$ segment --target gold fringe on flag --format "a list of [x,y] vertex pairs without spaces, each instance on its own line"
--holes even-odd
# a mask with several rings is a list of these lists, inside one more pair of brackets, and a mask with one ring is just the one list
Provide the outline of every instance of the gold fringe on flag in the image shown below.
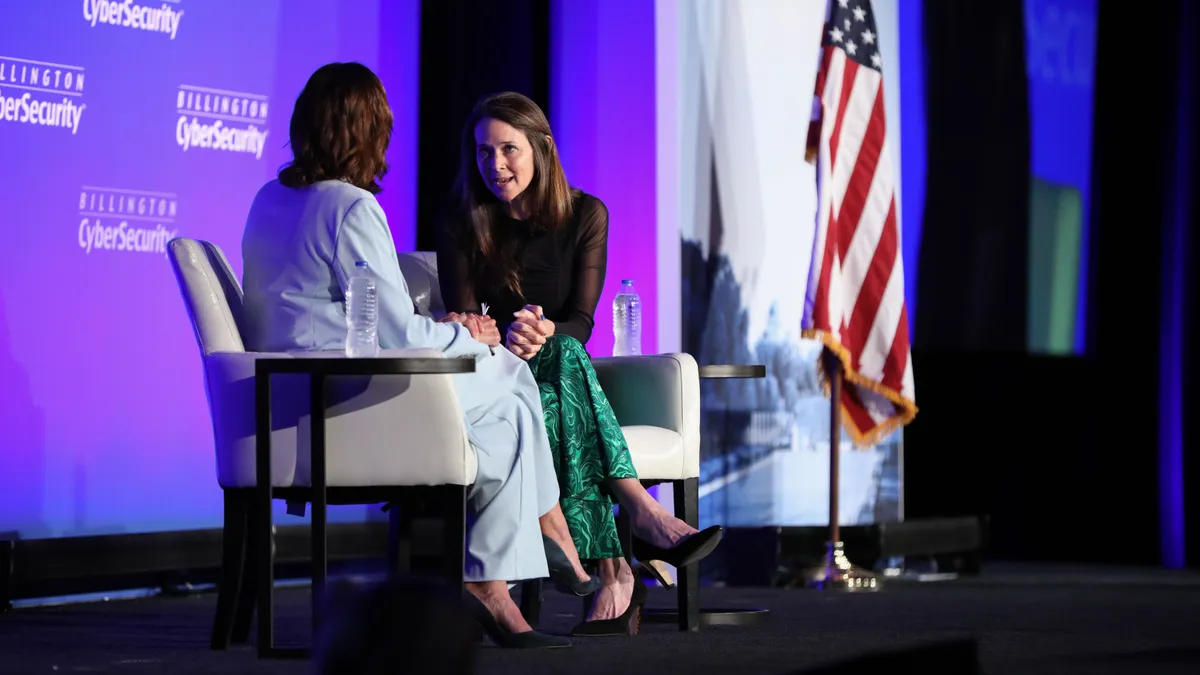
[[[895,390],[860,374],[851,367],[852,361],[850,353],[834,336],[823,330],[811,329],[803,329],[801,333],[804,338],[818,341],[839,359],[842,365],[843,381],[843,396],[848,395],[848,391],[845,385],[850,384],[872,391],[887,399],[895,408],[895,413],[882,423],[866,431],[858,429],[842,402],[837,403],[842,406],[842,426],[851,439],[856,449],[864,450],[877,445],[895,430],[908,424],[914,419],[918,411],[916,404]],[[818,357],[818,368],[819,380],[826,398],[830,395],[830,374],[825,371],[823,358]],[[835,446],[831,438],[831,448]]]

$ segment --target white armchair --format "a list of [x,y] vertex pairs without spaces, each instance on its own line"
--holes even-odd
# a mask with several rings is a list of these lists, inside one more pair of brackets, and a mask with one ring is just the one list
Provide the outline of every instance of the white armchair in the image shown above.
[[[593,366],[625,435],[639,479],[646,485],[669,483],[673,485],[675,515],[694,527],[698,527],[698,483],[700,464],[700,403],[698,366],[691,355],[681,353],[628,357],[593,358]],[[436,254],[430,252],[399,253],[400,266],[419,314],[438,319],[446,313],[437,278]],[[680,630],[697,631],[700,624],[698,593],[699,585],[699,565],[693,564],[678,570],[677,587]],[[525,583],[522,590],[522,607],[527,619],[534,623],[540,610],[541,581]],[[627,527],[621,526],[623,545],[628,558],[631,548]]]
[[[258,481],[256,459],[255,370],[257,360],[291,358],[293,354],[246,352],[242,338],[242,291],[221,250],[209,242],[179,238],[168,243],[169,256],[200,348],[204,381],[213,426],[218,482],[224,493],[223,566],[211,639],[213,650],[248,640],[251,617],[258,599],[260,656],[276,654],[272,632],[273,542],[270,510],[257,509],[253,497]],[[458,399],[448,374],[331,378],[326,401],[326,495],[328,504],[366,504],[404,501],[415,498],[438,503],[445,518],[445,576],[461,585],[465,542],[465,498],[476,473],[475,454],[469,444]],[[312,501],[309,442],[310,394],[306,375],[278,375],[272,380],[271,480],[273,498],[304,502]],[[314,561],[325,559],[324,519],[313,518]],[[441,358],[441,353],[428,350],[404,350],[386,355]],[[314,590],[324,578],[324,567],[314,564]],[[397,439],[421,451],[397,452]],[[397,509],[393,510],[392,534],[398,536]],[[266,541],[255,540],[254,531],[267,532]],[[399,542],[391,541],[388,552],[396,553]],[[392,568],[399,562],[390,555]]]

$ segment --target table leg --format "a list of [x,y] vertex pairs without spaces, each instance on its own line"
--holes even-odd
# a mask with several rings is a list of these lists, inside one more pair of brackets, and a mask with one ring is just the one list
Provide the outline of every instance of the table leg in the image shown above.
[[259,568],[250,570],[250,574],[257,575],[258,623],[258,658],[307,658],[309,653],[307,649],[281,648],[275,646],[273,603],[275,548],[272,506],[273,498],[273,485],[271,469],[271,397],[270,376],[255,377],[256,453],[256,484],[254,490],[254,521],[252,525],[254,545],[258,547],[255,563]]
[[312,504],[311,540],[312,580],[311,602],[312,606],[312,623],[314,640],[319,635],[321,620],[320,610],[324,599],[327,575],[327,518],[326,425],[327,379],[320,375],[312,375],[310,383],[310,422],[311,428],[310,457]]
[[257,568],[250,572],[257,575],[258,611],[258,651],[260,657],[268,657],[274,649],[273,613],[274,561],[274,550],[272,502],[271,453],[271,384],[269,374],[255,377],[256,399],[256,485],[254,495],[254,545],[258,547],[256,559]]
[[[768,613],[767,609],[713,608],[701,608],[699,601],[699,564],[695,563],[678,569],[676,577],[677,589],[677,608],[644,608],[642,620],[652,623],[677,623],[681,631],[697,631],[701,626],[718,625],[750,625],[758,623],[765,619]],[[698,529],[698,479],[692,478],[673,482],[676,516]]]

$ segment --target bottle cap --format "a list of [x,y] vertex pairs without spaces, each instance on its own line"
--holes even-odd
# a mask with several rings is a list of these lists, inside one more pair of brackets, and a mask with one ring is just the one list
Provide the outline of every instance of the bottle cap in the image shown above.
[[622,282],[623,285],[631,285],[635,282],[631,279],[623,279]]
[[368,263],[365,261],[357,261],[356,264],[356,268],[365,268],[369,267]]

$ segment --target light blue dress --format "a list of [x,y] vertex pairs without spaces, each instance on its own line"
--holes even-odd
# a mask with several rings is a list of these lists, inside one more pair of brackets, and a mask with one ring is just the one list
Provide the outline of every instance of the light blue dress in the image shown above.
[[380,304],[379,342],[382,349],[434,348],[450,356],[475,355],[477,372],[453,376],[471,441],[478,457],[477,481],[469,494],[470,524],[466,581],[514,581],[547,577],[548,572],[538,519],[558,502],[559,490],[544,424],[538,387],[527,364],[504,348],[493,354],[459,323],[440,323],[418,315],[399,267],[396,249],[384,214],[373,194],[341,181],[324,181],[302,189],[289,189],[275,180],[262,187],[250,208],[242,241],[244,302],[248,350],[258,351],[343,350],[346,330],[344,290],[357,261],[366,261],[378,280]]

